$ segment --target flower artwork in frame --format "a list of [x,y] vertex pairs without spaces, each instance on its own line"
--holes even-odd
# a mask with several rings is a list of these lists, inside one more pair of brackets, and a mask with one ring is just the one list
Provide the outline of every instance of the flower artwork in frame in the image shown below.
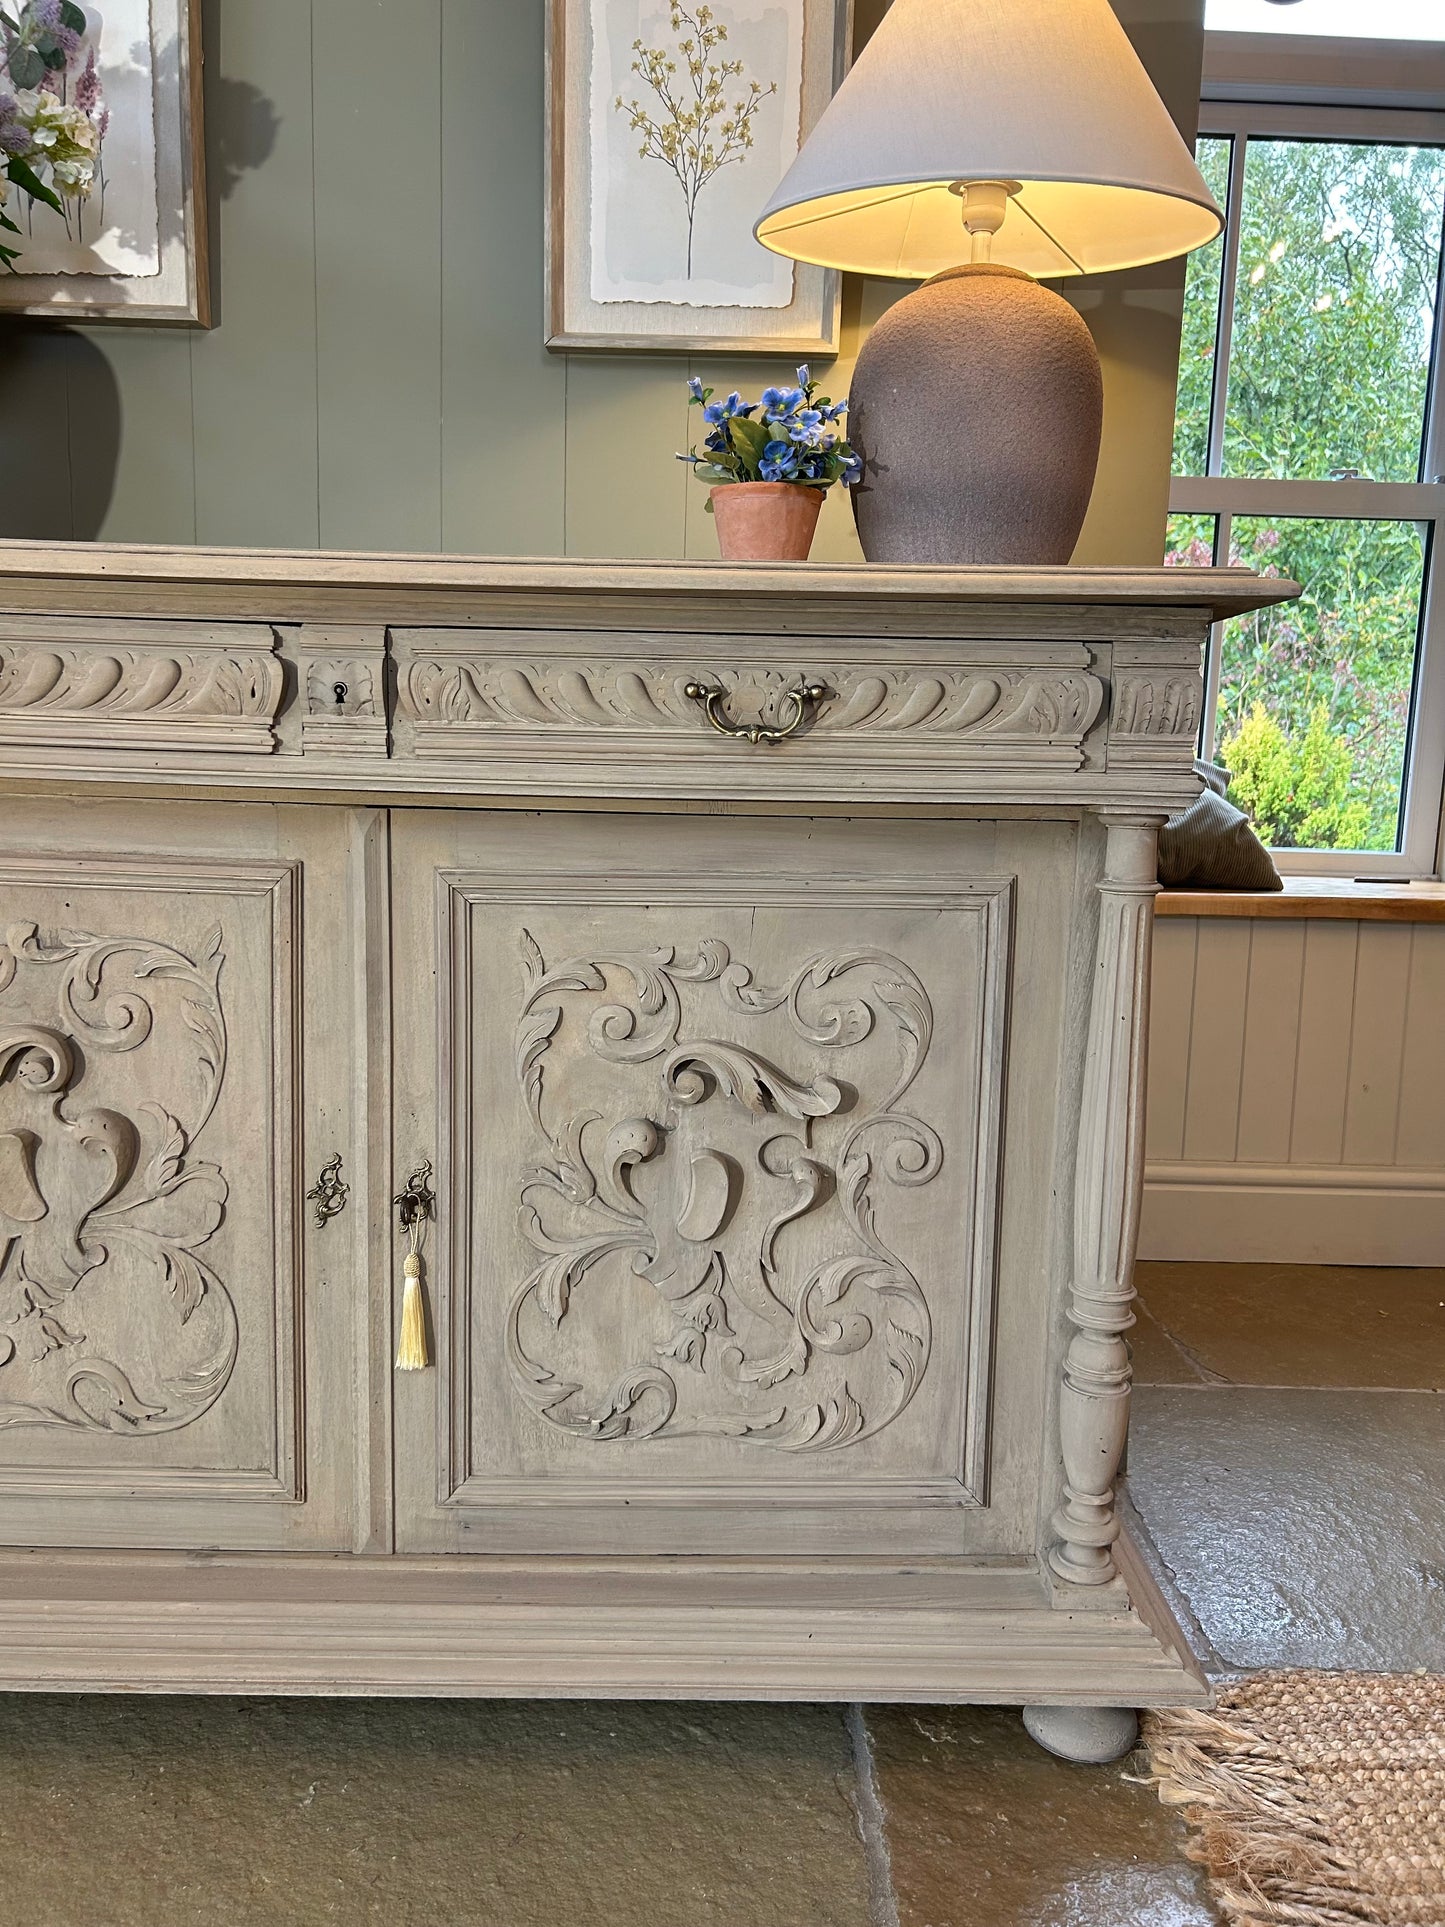
[[204,236],[204,194],[201,137],[199,0],[0,0],[0,310],[67,319],[207,324],[209,318]]
[[775,256],[752,239],[752,225],[842,78],[851,32],[852,0],[550,0],[547,297],[547,346],[554,349],[632,349],[828,356],[838,351],[839,278],[835,272]]

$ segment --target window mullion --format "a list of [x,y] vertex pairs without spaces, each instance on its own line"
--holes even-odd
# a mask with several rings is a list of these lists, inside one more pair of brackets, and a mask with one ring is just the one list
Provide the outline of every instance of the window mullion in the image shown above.
[[1442,208],[1442,246],[1437,281],[1431,361],[1427,392],[1427,413],[1422,445],[1422,479],[1428,483],[1445,482],[1445,208]]
[[1401,848],[1413,874],[1433,874],[1438,860],[1442,802],[1445,798],[1445,526],[1438,520],[1430,528],[1427,548],[1419,649],[1417,657],[1411,731],[1404,775],[1404,808],[1402,813]]
[[1241,131],[1233,137],[1226,201],[1225,254],[1221,273],[1220,304],[1216,337],[1206,473],[1215,477],[1223,472],[1223,448],[1236,287],[1242,225],[1242,204],[1248,135]]
[[[1209,630],[1204,667],[1203,726],[1201,731],[1200,752],[1202,760],[1215,762],[1216,733],[1220,683],[1222,670],[1223,623],[1214,623]],[[1232,515],[1222,511],[1217,518],[1214,557],[1215,566],[1227,565],[1232,543]]]

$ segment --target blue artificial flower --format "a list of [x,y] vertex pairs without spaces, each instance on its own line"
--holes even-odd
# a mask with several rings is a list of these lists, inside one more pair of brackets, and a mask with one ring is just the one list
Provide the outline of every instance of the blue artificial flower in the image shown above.
[[791,440],[813,447],[823,446],[823,440],[821,432],[823,420],[821,413],[815,409],[807,409],[799,412],[791,419],[788,432]]
[[863,472],[863,461],[856,453],[851,452],[843,459],[844,463],[840,479],[845,487],[854,486],[861,479]]
[[765,421],[782,422],[787,420],[804,404],[806,397],[801,389],[781,390],[773,387],[764,391],[761,405],[764,410]]
[[703,384],[699,377],[688,377],[687,385],[693,398],[699,401],[703,400],[704,393]]
[[765,447],[759,467],[760,478],[765,481],[790,481],[796,478],[799,462],[797,450],[787,441],[771,441]]
[[745,413],[740,395],[737,391],[733,391],[724,402],[707,403],[703,411],[704,419],[708,422],[716,424],[740,414]]
[[703,458],[693,453],[678,453],[675,458],[682,462],[693,464],[699,463]]
[[848,402],[846,397],[822,411],[829,421],[838,421],[848,408]]
[[705,447],[709,450],[715,452],[727,452],[730,447],[726,433],[721,427],[715,429],[705,438]]
[[796,373],[797,382],[800,389],[806,390],[810,382],[810,369],[807,363],[798,366]]

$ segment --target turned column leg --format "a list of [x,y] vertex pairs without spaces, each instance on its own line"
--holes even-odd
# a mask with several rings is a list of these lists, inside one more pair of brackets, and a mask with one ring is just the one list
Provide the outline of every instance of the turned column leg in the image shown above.
[[1068,1316],[1075,1330],[1066,1352],[1059,1410],[1066,1497],[1051,1519],[1057,1539],[1048,1556],[1057,1577],[1082,1586],[1103,1586],[1116,1576],[1111,1547],[1119,1532],[1113,1493],[1127,1433],[1131,1377],[1130,1353],[1123,1334],[1134,1324],[1132,1271],[1137,1236],[1143,1165],[1143,1091],[1147,1033],[1150,934],[1157,881],[1157,818],[1106,816],[1107,842],[1089,1019],[1074,1197],[1073,1271]]

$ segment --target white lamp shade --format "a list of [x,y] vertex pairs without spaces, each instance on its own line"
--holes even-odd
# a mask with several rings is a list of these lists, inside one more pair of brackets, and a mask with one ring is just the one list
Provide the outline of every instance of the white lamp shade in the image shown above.
[[1042,278],[1120,269],[1184,253],[1213,239],[1223,221],[1194,160],[1106,0],[895,0],[754,227],[757,239],[773,251],[807,262],[888,276],[922,279],[968,259],[969,243],[954,182],[1020,182],[992,248],[992,259]]

